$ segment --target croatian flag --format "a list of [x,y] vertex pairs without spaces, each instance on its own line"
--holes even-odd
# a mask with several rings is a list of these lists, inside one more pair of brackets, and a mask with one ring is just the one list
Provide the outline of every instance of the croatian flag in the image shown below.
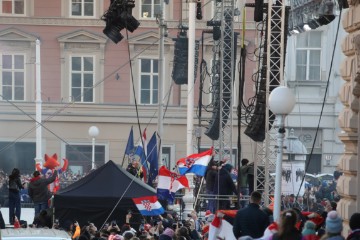
[[204,152],[197,154],[193,154],[185,158],[182,158],[176,162],[179,169],[180,174],[183,175],[187,173],[193,173],[199,176],[204,176],[207,168],[207,166],[212,157],[213,152],[213,148],[210,149]]
[[144,196],[146,197],[134,198],[132,199],[138,209],[143,216],[155,216],[160,215],[164,213],[164,210],[162,206],[158,201],[157,197],[155,196]]
[[175,194],[178,190],[186,187],[189,188],[189,186],[188,179],[184,176],[178,174],[169,170],[164,166],[162,166],[159,170],[158,178],[157,193],[158,198],[162,200],[167,200],[169,204],[174,204]]
[[208,240],[226,239],[229,240],[236,240],[236,239],[233,233],[233,223],[237,210],[218,210],[214,218],[209,227],[209,229]]

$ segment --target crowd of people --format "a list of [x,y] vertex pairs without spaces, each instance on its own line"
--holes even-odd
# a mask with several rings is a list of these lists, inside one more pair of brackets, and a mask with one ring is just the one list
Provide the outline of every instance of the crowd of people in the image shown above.
[[[209,198],[204,219],[199,217],[197,212],[193,211],[184,218],[180,218],[177,212],[171,211],[158,216],[148,217],[133,218],[133,212],[128,212],[127,216],[119,216],[119,218],[125,217],[125,224],[119,225],[122,220],[116,219],[97,227],[91,222],[80,225],[75,219],[69,220],[63,219],[53,221],[52,211],[49,210],[48,200],[51,196],[47,185],[55,180],[57,173],[57,168],[51,178],[44,178],[39,171],[35,171],[31,176],[22,176],[16,167],[8,177],[5,173],[0,172],[0,179],[7,184],[9,207],[9,222],[18,227],[50,228],[66,230],[73,239],[80,240],[111,240],[115,239],[130,240],[143,240],[147,239],[164,240],[178,239],[183,240],[206,240],[210,237],[214,238],[214,232],[209,231],[211,223],[215,219],[228,218],[221,210],[231,209],[230,199],[226,198],[217,199]],[[282,197],[281,216],[274,221],[271,207],[262,207],[263,194],[253,190],[249,184],[250,179],[244,174],[252,171],[253,166],[245,158],[239,171],[242,175],[239,193],[231,175],[233,168],[232,164],[210,162],[205,178],[206,182],[206,192],[210,195],[221,195],[226,196],[234,194],[242,196],[250,194],[249,200],[243,200],[239,206],[236,215],[233,219],[228,219],[232,226],[232,232],[235,239],[248,239],[317,240],[345,240],[342,235],[343,221],[336,211],[338,198],[333,187],[336,181],[329,183],[320,182],[317,186],[307,186],[302,197],[291,194]],[[26,222],[20,221],[21,217],[21,191],[24,187],[28,189],[29,196],[34,204],[35,214],[34,221],[28,227]],[[346,240],[360,240],[360,213],[355,213],[351,216],[349,224],[352,231]],[[138,165],[130,163],[126,170],[141,179],[141,171]],[[0,229],[5,227],[2,215],[0,213]]]

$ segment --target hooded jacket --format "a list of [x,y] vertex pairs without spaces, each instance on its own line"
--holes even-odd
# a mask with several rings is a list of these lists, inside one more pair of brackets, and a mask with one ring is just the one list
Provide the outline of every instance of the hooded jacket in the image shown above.
[[57,170],[55,170],[53,174],[50,178],[42,178],[41,176],[33,177],[30,181],[28,188],[28,193],[34,203],[40,203],[47,202],[51,195],[50,191],[48,190],[47,185],[55,181],[55,180],[57,176]]

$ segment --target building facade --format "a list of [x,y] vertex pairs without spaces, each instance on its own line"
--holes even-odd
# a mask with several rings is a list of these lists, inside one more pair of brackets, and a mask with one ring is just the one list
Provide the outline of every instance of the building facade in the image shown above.
[[341,78],[339,66],[344,56],[341,51],[341,47],[339,42],[345,34],[341,26],[336,40],[336,33],[337,27],[340,23],[339,16],[329,24],[313,30],[290,36],[288,42],[284,77],[289,87],[293,89],[296,99],[296,104],[294,109],[287,119],[287,126],[294,129],[294,133],[307,148],[307,162],[311,159],[307,172],[313,174],[334,172],[344,149],[344,145],[340,140],[338,136],[340,129],[338,121],[338,116],[341,111],[341,102],[339,98],[338,90],[341,84]]
[[[33,171],[36,145],[36,73],[35,69],[36,49],[36,39],[40,40],[42,119],[42,144],[43,154],[57,153],[60,158],[67,158],[73,172],[86,173],[91,168],[91,138],[88,134],[89,127],[94,125],[98,127],[100,132],[95,141],[95,159],[98,166],[111,159],[119,164],[128,164],[124,158],[124,151],[131,127],[133,127],[135,144],[140,140],[141,133],[146,129],[148,139],[157,131],[158,115],[158,92],[159,28],[157,22],[160,4],[158,0],[142,1],[136,2],[131,14],[140,22],[140,27],[132,33],[122,29],[124,39],[116,45],[102,33],[106,23],[100,19],[110,6],[110,0],[1,0],[0,9],[1,97],[1,117],[0,156],[2,169],[8,172],[14,167],[23,166],[27,172]],[[188,22],[188,5],[181,1],[170,1],[165,6],[165,20],[168,30],[164,46],[165,77],[162,84],[165,107],[163,121],[163,134],[161,140],[164,164],[171,168],[175,167],[175,161],[186,154],[187,85],[175,85],[171,78],[174,55],[174,40],[179,32],[178,25]],[[202,34],[202,30],[208,30],[207,21],[211,20],[215,7],[210,4],[204,4],[202,8],[203,19],[196,22],[196,37],[201,43],[199,62],[204,59],[210,67],[213,54],[213,36],[208,34]],[[251,19],[253,10],[249,9],[247,17],[245,43],[250,55],[246,65],[246,99],[255,93],[250,78],[255,65],[251,60],[251,54],[254,50],[256,36],[255,25]],[[249,140],[244,136],[241,141],[244,146],[242,155],[251,159],[254,154]],[[204,83],[203,103],[207,105],[211,103],[211,85],[209,81]],[[236,132],[236,113],[238,80],[235,80],[233,99],[234,133]],[[212,141],[204,135],[205,125],[201,125],[201,148],[212,147]],[[196,82],[194,105],[198,105],[199,91],[199,74]],[[234,24],[236,31],[240,33],[241,24],[238,18]],[[212,113],[203,111],[203,119],[210,119]],[[237,136],[233,134],[233,149],[235,153]],[[196,152],[196,138],[194,133],[194,152]],[[195,120],[198,115],[197,109],[194,113]],[[239,76],[236,69],[235,79]],[[238,44],[243,41],[239,37]]]

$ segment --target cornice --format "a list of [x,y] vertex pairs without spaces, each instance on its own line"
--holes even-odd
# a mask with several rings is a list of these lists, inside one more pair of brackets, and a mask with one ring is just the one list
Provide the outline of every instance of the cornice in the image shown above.
[[[43,18],[21,17],[10,17],[0,16],[0,25],[24,25],[47,26],[65,26],[86,27],[84,26],[91,27],[105,27],[105,22],[100,19],[84,19],[62,18]],[[141,28],[157,28],[157,24],[155,20],[139,20]],[[174,28],[178,28],[179,24],[179,21],[171,20],[166,20],[167,27],[172,29]],[[197,21],[196,29],[208,29],[207,21]],[[255,22],[247,22],[246,29],[251,30],[255,30]]]

